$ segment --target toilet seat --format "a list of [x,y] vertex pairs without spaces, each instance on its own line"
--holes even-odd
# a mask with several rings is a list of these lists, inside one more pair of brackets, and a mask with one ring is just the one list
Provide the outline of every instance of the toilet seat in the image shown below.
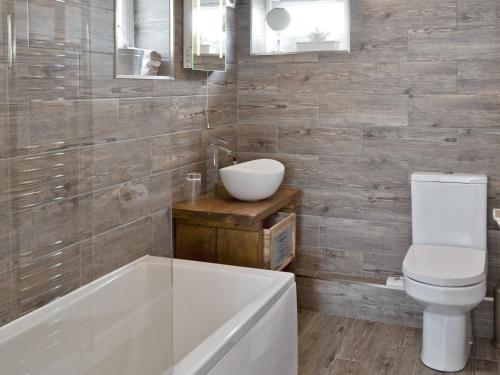
[[479,283],[485,280],[487,271],[486,254],[485,250],[458,247],[434,245],[412,245],[405,256],[403,263],[403,271],[404,275],[416,281],[430,285],[446,287],[460,287],[467,286]]

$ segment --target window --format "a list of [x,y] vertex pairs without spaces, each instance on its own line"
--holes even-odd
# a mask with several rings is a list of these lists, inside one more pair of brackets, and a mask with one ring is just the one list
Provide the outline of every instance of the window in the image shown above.
[[[312,51],[350,50],[349,31],[349,0],[252,0],[252,11],[251,54],[258,54],[296,53]],[[277,26],[273,22],[273,18],[276,14],[278,18]],[[286,18],[282,23],[280,18]],[[278,9],[281,11],[271,11]]]

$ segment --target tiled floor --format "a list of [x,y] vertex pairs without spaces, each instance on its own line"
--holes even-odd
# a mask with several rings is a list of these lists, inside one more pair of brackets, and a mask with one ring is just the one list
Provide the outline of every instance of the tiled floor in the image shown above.
[[[373,375],[377,374],[398,375],[429,375],[443,373],[426,368],[419,359],[420,341],[421,330],[413,328],[325,315],[314,312],[299,311],[299,375]],[[464,370],[456,374],[473,374],[480,375],[500,374],[500,351],[495,350],[489,343],[488,339],[478,339],[468,364]]]

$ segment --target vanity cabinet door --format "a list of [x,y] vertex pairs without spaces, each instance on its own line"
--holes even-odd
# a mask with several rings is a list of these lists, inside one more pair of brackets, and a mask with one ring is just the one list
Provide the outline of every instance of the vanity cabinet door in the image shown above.
[[249,231],[221,228],[217,228],[217,262],[222,264],[258,268],[267,268],[263,263],[262,242],[263,236],[261,231]]
[[216,244],[216,228],[197,225],[192,225],[177,223],[175,229],[176,229],[175,238],[175,258],[217,263]]

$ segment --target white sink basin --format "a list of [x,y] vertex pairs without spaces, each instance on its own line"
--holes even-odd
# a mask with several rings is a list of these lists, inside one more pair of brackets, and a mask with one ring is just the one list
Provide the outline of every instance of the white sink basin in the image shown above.
[[284,165],[277,161],[269,159],[260,159],[238,164],[223,168],[219,171],[222,182],[228,193],[235,198],[244,201],[258,201],[270,197],[277,191],[283,180],[285,169]]

